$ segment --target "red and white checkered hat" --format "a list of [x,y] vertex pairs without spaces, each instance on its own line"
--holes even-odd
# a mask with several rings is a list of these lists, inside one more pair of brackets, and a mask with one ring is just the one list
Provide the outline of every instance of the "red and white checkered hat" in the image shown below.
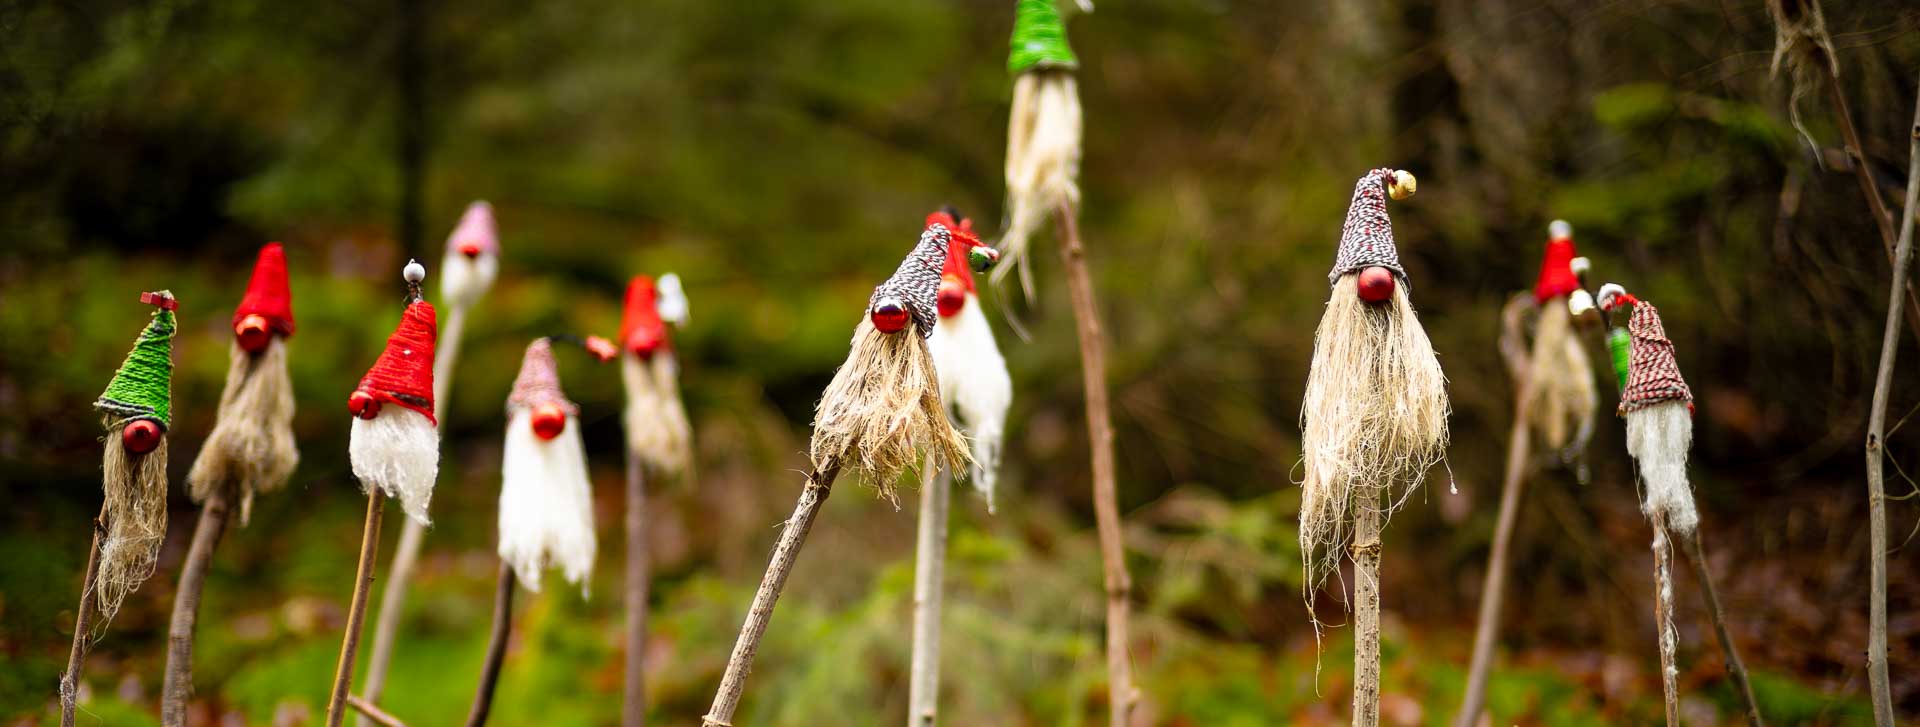
[[1676,400],[1691,403],[1693,398],[1678,366],[1672,342],[1667,338],[1657,309],[1650,302],[1640,301],[1635,304],[1628,325],[1630,340],[1628,377],[1617,412],[1624,414],[1667,401]]

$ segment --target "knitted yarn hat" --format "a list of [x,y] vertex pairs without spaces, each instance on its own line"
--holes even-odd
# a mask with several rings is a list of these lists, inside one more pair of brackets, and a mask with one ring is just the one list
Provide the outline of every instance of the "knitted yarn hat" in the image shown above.
[[923,340],[931,335],[938,320],[937,293],[953,236],[952,230],[943,223],[936,222],[927,226],[912,252],[902,261],[894,274],[874,289],[869,301],[868,314],[872,314],[876,305],[885,299],[892,298],[904,303]]
[[926,221],[927,225],[941,224],[948,228],[953,237],[953,244],[949,244],[942,274],[943,278],[951,277],[959,281],[966,293],[975,293],[976,289],[970,258],[970,248],[985,245],[974,233],[970,220],[955,220],[953,213],[943,210],[928,214]]
[[177,329],[175,311],[177,302],[169,291],[142,293],[141,302],[156,306],[156,310],[106,389],[95,402],[95,408],[113,419],[115,424],[132,419],[154,419],[164,428],[170,425],[171,376],[172,366],[172,340]]
[[1016,0],[1016,14],[1010,41],[1008,68],[1011,75],[1018,75],[1034,68],[1072,70],[1078,67],[1077,59],[1069,45],[1063,19],[1053,0]]
[[514,382],[507,403],[508,412],[547,403],[556,404],[571,416],[578,414],[578,406],[567,398],[561,386],[557,366],[550,339],[544,337],[535,340],[526,347],[522,365]]
[[433,370],[437,332],[436,312],[432,305],[422,300],[416,300],[407,306],[395,331],[389,338],[384,351],[358,385],[357,390],[368,393],[377,401],[395,404],[423,414],[430,422],[437,422],[434,417]]
[[260,249],[248,288],[233,317],[233,324],[237,326],[249,315],[259,315],[266,319],[272,333],[289,338],[295,330],[288,279],[288,271],[283,245],[278,242],[270,242]]
[[1565,221],[1557,220],[1550,225],[1550,236],[1534,292],[1536,302],[1543,304],[1554,298],[1567,295],[1580,288],[1579,280],[1572,269],[1571,262],[1577,254],[1570,227]]
[[499,246],[496,227],[491,206],[487,201],[475,201],[468,206],[460,221],[447,240],[447,249],[449,253],[458,252],[466,255],[468,248],[476,253],[498,254]]
[[630,282],[626,290],[619,344],[625,349],[646,357],[658,350],[672,350],[669,333],[659,309],[661,293],[652,277],[644,275],[636,275]]
[[1627,328],[1630,335],[1630,358],[1626,385],[1621,395],[1618,413],[1624,414],[1670,400],[1692,403],[1693,398],[1677,364],[1672,343],[1666,336],[1658,311],[1651,303],[1642,301],[1635,304]]
[[1390,190],[1397,200],[1413,194],[1413,175],[1387,168],[1373,169],[1357,181],[1344,226],[1334,265],[1328,276],[1330,285],[1338,282],[1341,276],[1369,267],[1378,266],[1391,270],[1403,283],[1407,282],[1406,274],[1399,261],[1390,219],[1387,213],[1385,201]]

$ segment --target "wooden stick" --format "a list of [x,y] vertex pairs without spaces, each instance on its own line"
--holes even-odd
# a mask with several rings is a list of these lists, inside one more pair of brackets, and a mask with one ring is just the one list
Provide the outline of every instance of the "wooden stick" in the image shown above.
[[1531,431],[1529,425],[1532,385],[1529,366],[1531,357],[1521,347],[1521,313],[1531,300],[1524,295],[1514,298],[1503,310],[1503,331],[1500,346],[1515,386],[1514,419],[1512,423],[1499,509],[1483,585],[1466,691],[1453,727],[1474,727],[1483,708],[1497,636],[1512,537],[1517,523],[1517,513],[1524,489]]
[[348,695],[346,704],[362,716],[383,727],[406,727],[405,723],[389,713],[385,712],[375,705],[356,695]]
[[1666,723],[1670,727],[1679,727],[1678,706],[1677,636],[1673,624],[1673,594],[1671,572],[1671,548],[1664,514],[1654,514],[1651,518],[1653,533],[1652,548],[1655,560],[1655,594],[1656,620]]
[[1381,506],[1377,499],[1365,498],[1356,501],[1354,542],[1350,547],[1350,556],[1354,564],[1354,687],[1352,705],[1352,724],[1356,727],[1377,727],[1379,719],[1380,675],[1380,630],[1379,571],[1381,559]]
[[1892,727],[1895,723],[1887,658],[1887,531],[1883,464],[1885,423],[1900,335],[1898,323],[1901,291],[1906,288],[1912,257],[1912,243],[1916,206],[1920,201],[1920,101],[1917,101],[1910,142],[1909,174],[1899,237],[1895,250],[1887,318],[1871,407],[1865,448],[1869,505],[1869,545],[1870,571],[1868,673],[1876,724],[1880,727]]
[[216,487],[203,504],[190,546],[185,558],[176,592],[169,630],[167,660],[164,675],[162,709],[162,723],[167,727],[185,727],[188,702],[193,692],[192,673],[192,657],[198,610],[207,574],[211,564],[214,551],[223,535],[229,512],[227,492]]
[[466,725],[470,727],[481,727],[487,721],[510,636],[513,595],[516,583],[515,573],[509,563],[502,559],[500,563],[491,632],[479,685]]
[[384,502],[381,490],[373,487],[369,494],[361,548],[346,630],[326,713],[326,727],[339,727],[345,718],[345,703],[352,677],[355,657],[365,616],[368,594],[374,575],[374,564],[378,549]]
[[908,727],[930,727],[936,724],[940,671],[941,616],[943,604],[944,563],[948,539],[949,512],[952,488],[949,475],[939,471],[937,462],[929,456],[925,469],[931,476],[927,485],[922,488],[917,539],[914,596],[913,645],[910,678]]
[[1107,618],[1106,641],[1111,727],[1128,727],[1137,697],[1132,683],[1129,630],[1131,582],[1126,566],[1121,517],[1118,509],[1111,419],[1106,384],[1103,337],[1094,290],[1077,227],[1076,212],[1070,203],[1062,203],[1056,211],[1061,255],[1066,272],[1075,316],[1082,366],[1091,459],[1094,510],[1103,568]]
[[710,711],[703,718],[702,727],[729,727],[744,690],[745,681],[760,642],[766,631],[774,608],[801,548],[841,468],[836,461],[810,474],[801,496],[778,541],[763,580],[757,591],[730,657]]
[[102,542],[105,530],[106,509],[104,503],[101,512],[94,521],[93,534],[74,625],[74,635],[68,665],[62,676],[59,687],[62,706],[61,727],[74,727],[78,695],[78,683],[84,660],[91,643],[91,635]]
[[[1890,264],[1897,264],[1896,240],[1892,221],[1876,184],[1872,179],[1865,154],[1835,64],[1828,61],[1825,51],[1814,45],[1812,62],[1827,71],[1827,86],[1851,165],[1881,239]],[[1896,275],[1894,279],[1899,287],[1895,295],[1906,299],[1905,315],[1909,326],[1920,338],[1920,301],[1907,284],[1905,275]],[[1877,721],[1884,727],[1891,727],[1890,705],[1886,721]],[[1909,175],[1909,200],[1911,196],[1912,180],[1917,178]],[[1910,202],[1907,206],[1909,218],[1913,208]]]
[[625,588],[626,624],[625,643],[626,647],[622,718],[622,727],[644,727],[646,711],[644,673],[649,590],[649,559],[645,529],[646,519],[645,468],[641,458],[629,449],[626,466],[626,581]]
[[1747,716],[1750,727],[1765,727],[1755,698],[1747,671],[1727,628],[1725,614],[1718,598],[1711,570],[1705,555],[1700,532],[1697,526],[1685,543],[1711,617],[1711,621],[1721,646],[1728,674],[1747,705]]

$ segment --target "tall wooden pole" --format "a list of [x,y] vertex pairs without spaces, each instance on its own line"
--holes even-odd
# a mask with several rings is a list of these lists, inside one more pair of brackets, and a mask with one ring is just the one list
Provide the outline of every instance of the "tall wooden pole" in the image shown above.
[[164,676],[162,706],[162,723],[167,727],[183,727],[186,723],[186,708],[192,694],[192,656],[198,609],[213,553],[223,534],[230,507],[226,491],[217,488],[205,499],[182,570],[169,628],[168,653]]
[[489,641],[475,698],[466,723],[467,727],[480,727],[487,722],[511,632],[512,603],[516,580],[512,566],[503,559],[499,566],[494,612]]
[[646,711],[645,682],[645,657],[650,573],[645,526],[646,519],[645,468],[642,458],[629,449],[626,464],[626,505],[625,524],[626,534],[625,605],[626,609],[625,642],[626,647],[622,718],[622,727],[644,727]]
[[913,727],[931,727],[936,724],[940,675],[941,616],[943,605],[944,564],[947,547],[952,484],[949,475],[938,471],[936,462],[930,456],[925,471],[932,475],[922,489],[916,548],[913,625],[913,646],[910,677],[908,726]]
[[90,645],[102,543],[105,531],[106,508],[103,502],[102,512],[94,520],[93,533],[78,607],[75,618],[74,632],[69,661],[60,681],[60,695],[62,707],[61,727],[74,727],[77,704],[79,679],[84,660]]
[[1380,571],[1382,518],[1381,505],[1377,498],[1356,499],[1354,542],[1350,547],[1350,556],[1354,564],[1354,687],[1352,703],[1352,726],[1357,727],[1377,727],[1379,719],[1380,677]]
[[358,567],[341,653],[337,665],[326,714],[326,727],[339,727],[343,722],[347,708],[345,703],[350,687],[356,653],[365,616],[368,595],[374,575],[374,564],[379,545],[379,538],[383,514],[384,496],[379,488],[373,488],[369,494]]

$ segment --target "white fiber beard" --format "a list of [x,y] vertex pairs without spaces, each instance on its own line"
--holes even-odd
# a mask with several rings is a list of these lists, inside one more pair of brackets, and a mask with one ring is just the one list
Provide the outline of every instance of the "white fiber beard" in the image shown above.
[[470,308],[490,289],[496,278],[498,270],[498,260],[496,255],[490,252],[483,252],[472,260],[455,250],[449,250],[443,258],[440,276],[443,304],[451,307]]
[[1664,515],[1669,526],[1682,535],[1691,533],[1697,525],[1698,515],[1686,471],[1692,436],[1692,419],[1686,403],[1674,399],[1626,413],[1627,447],[1636,461],[1644,488],[1643,512],[1650,517],[1658,513]]
[[407,516],[422,525],[430,525],[428,509],[437,475],[439,448],[439,431],[427,417],[413,410],[389,403],[371,420],[353,417],[350,433],[350,459],[353,472],[360,482],[364,494],[377,487],[389,497],[399,500]]
[[927,342],[938,374],[943,401],[956,413],[962,430],[969,437],[974,462],[969,479],[986,500],[990,512],[994,510],[997,473],[1005,422],[1012,397],[1010,376],[977,296],[970,292],[958,315],[941,319]]
[[676,359],[667,351],[658,351],[647,361],[628,351],[621,356],[622,377],[627,396],[623,419],[629,451],[662,474],[670,476],[682,474],[692,465],[690,427],[678,389]]
[[1073,73],[1062,71],[1035,71],[1021,74],[1016,81],[1010,115],[1005,171],[1009,216],[1008,227],[1000,246],[1005,258],[991,276],[996,285],[1018,268],[1023,293],[1032,298],[1032,274],[1026,259],[1028,242],[1062,203],[1077,203],[1080,194],[1077,186],[1082,144],[1082,112]]
[[513,568],[519,581],[531,591],[538,592],[543,568],[550,564],[562,568],[565,578],[586,592],[597,550],[591,489],[577,417],[568,416],[564,430],[551,441],[541,441],[532,429],[530,410],[522,409],[511,415],[505,437],[498,525],[498,555]]

